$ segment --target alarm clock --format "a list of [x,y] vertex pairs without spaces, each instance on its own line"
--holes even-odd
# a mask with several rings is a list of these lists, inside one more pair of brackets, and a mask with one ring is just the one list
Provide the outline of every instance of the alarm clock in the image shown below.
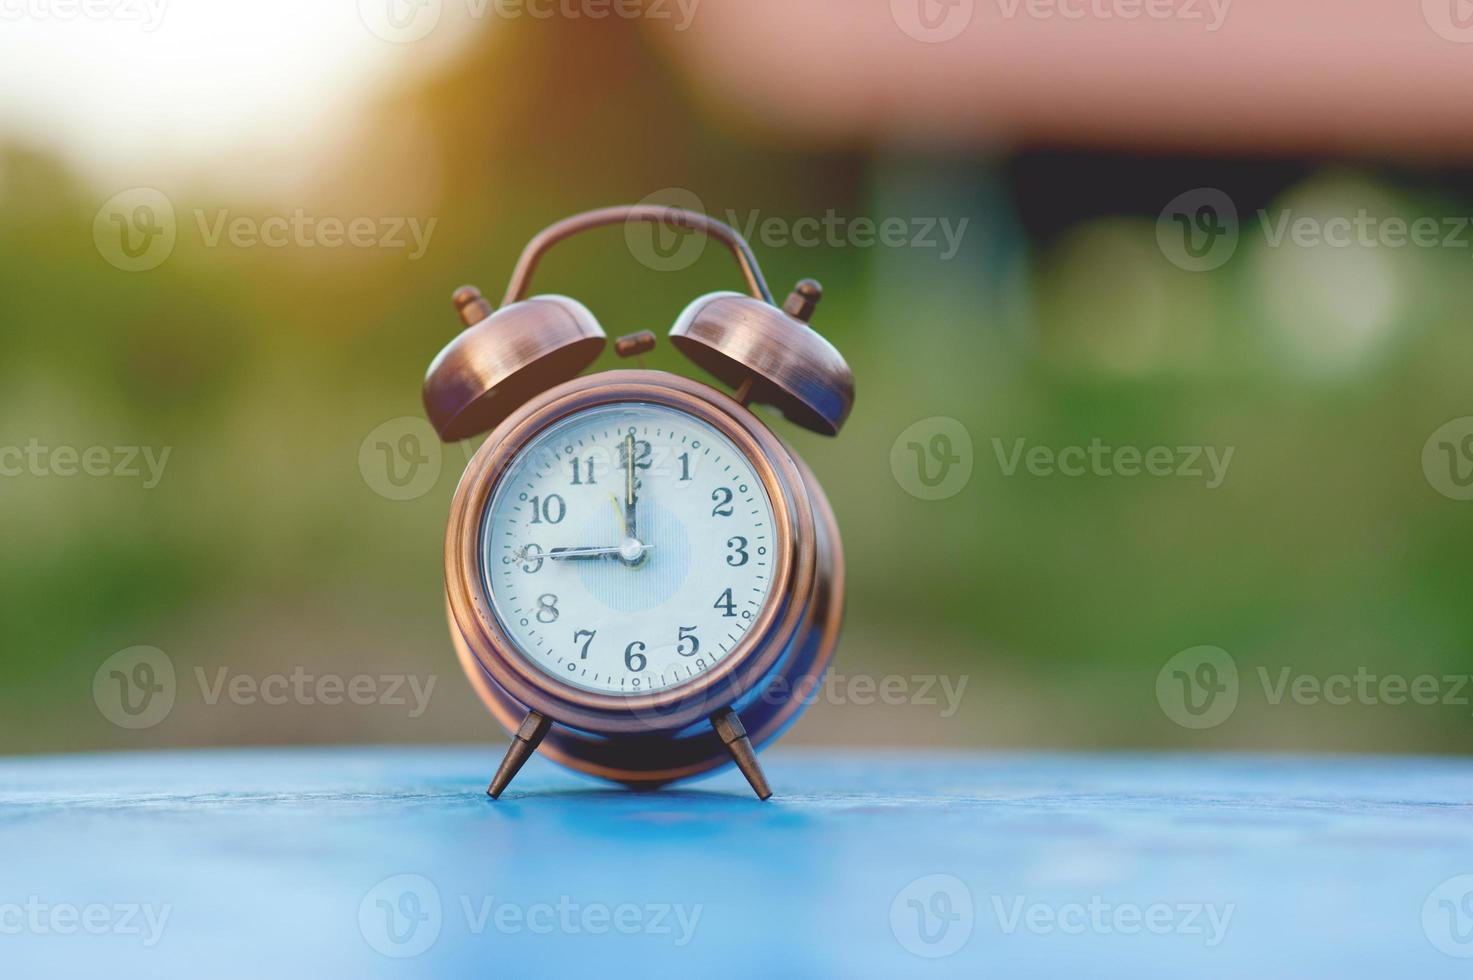
[[[446,442],[491,433],[469,462],[451,504],[445,547],[445,589],[451,637],[470,684],[513,740],[487,791],[497,799],[534,751],[575,770],[637,788],[653,788],[734,762],[761,800],[772,795],[755,750],[774,739],[814,699],[835,649],[843,610],[843,561],[836,519],[812,471],[748,407],[768,404],[799,428],[837,435],[854,403],[854,375],[838,351],[807,324],[822,295],[818,283],[804,279],[781,307],[775,303],[749,245],[732,227],[700,213],[638,204],[578,214],[541,231],[523,251],[499,309],[470,286],[453,294],[465,328],[432,362],[423,389],[428,418]],[[668,332],[672,345],[731,392],[666,372],[624,368],[580,376],[603,353],[608,341],[595,316],[580,302],[562,295],[528,295],[536,265],[548,249],[574,233],[636,221],[689,229],[728,246],[744,277],[747,292],[715,292],[692,301]],[[647,330],[616,340],[616,355],[635,359],[656,346]]]

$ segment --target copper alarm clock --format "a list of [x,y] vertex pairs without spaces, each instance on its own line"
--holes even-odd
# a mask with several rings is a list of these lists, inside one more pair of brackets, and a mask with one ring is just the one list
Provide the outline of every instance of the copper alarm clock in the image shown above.
[[[467,286],[454,295],[466,329],[433,360],[423,388],[428,417],[447,442],[491,433],[467,466],[451,506],[444,554],[450,632],[464,670],[484,703],[514,738],[487,792],[497,798],[535,750],[577,771],[647,789],[735,762],[762,800],[772,795],[754,750],[776,737],[812,699],[835,649],[843,607],[843,556],[832,510],[810,469],[746,406],[767,403],[803,429],[837,435],[853,404],[853,376],[841,354],[806,323],[822,295],[817,283],[805,279],[779,308],[745,240],[729,226],[699,213],[656,206],[628,206],[580,214],[545,229],[524,249],[499,310]],[[654,222],[696,230],[728,246],[743,272],[748,293],[717,292],[692,301],[669,332],[676,348],[734,393],[662,371],[614,370],[580,377],[608,343],[590,310],[565,295],[526,296],[536,264],[549,247],[574,233],[624,222]],[[620,357],[642,355],[657,341],[648,331],[615,342]]]

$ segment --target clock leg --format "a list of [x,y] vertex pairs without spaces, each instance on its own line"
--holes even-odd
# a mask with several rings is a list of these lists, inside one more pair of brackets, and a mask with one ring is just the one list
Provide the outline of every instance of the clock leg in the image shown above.
[[551,720],[533,710],[526,716],[513,738],[510,746],[489,786],[487,794],[496,800],[534,752],[551,727]]
[[765,801],[772,796],[772,792],[757,759],[754,749],[740,720],[732,709],[726,708],[711,715],[710,720],[718,736],[731,753],[736,765],[751,785],[758,798]]

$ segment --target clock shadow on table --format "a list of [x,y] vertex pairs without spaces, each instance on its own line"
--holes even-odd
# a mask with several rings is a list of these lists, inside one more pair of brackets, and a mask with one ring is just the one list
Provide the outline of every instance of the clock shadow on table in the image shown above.
[[485,799],[487,806],[496,806],[525,801],[590,802],[603,802],[624,806],[636,804],[694,804],[698,803],[715,804],[736,802],[760,806],[765,805],[748,791],[688,788],[664,788],[649,790],[614,787],[558,787],[558,788],[519,790],[510,787],[498,800]]

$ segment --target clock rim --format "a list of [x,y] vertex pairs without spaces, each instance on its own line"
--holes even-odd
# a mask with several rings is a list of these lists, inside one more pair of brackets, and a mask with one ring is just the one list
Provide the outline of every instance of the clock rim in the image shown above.
[[[474,657],[489,676],[515,700],[561,724],[600,734],[627,734],[677,731],[744,696],[772,670],[801,622],[804,598],[812,587],[816,567],[814,519],[801,473],[784,446],[752,412],[730,397],[707,385],[660,371],[616,370],[574,379],[553,388],[522,406],[493,431],[466,468],[452,504],[445,549],[446,588],[452,621]],[[603,694],[574,687],[534,664],[502,627],[485,586],[482,560],[485,510],[517,454],[551,426],[585,410],[603,405],[642,402],[680,410],[714,427],[746,457],[768,493],[774,520],[773,578],[766,600],[745,635],[721,661],[699,676],[650,694],[636,695]]]

